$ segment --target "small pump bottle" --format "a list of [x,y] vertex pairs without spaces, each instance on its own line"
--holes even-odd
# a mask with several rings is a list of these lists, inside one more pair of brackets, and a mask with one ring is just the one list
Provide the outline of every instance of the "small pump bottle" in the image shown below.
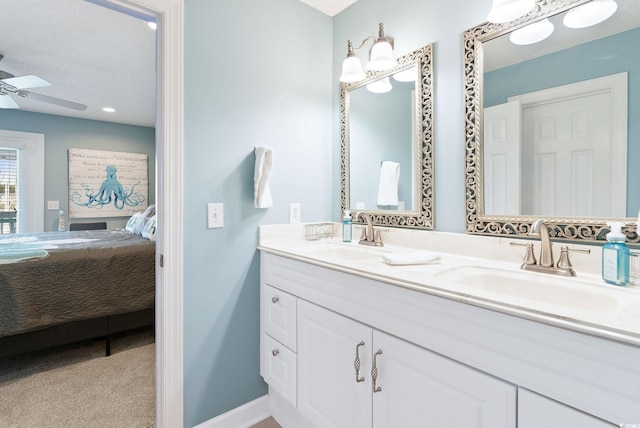
[[346,210],[344,215],[343,222],[342,237],[344,242],[351,242],[352,238],[352,219],[349,210]]
[[630,253],[628,248],[625,243],[625,236],[622,232],[622,227],[626,224],[623,222],[609,222],[608,225],[612,231],[606,235],[607,242],[602,249],[602,277],[605,282],[612,284],[622,286],[629,284],[630,280],[629,266],[630,260]]
[[65,216],[64,211],[61,207],[59,210],[59,214],[58,231],[65,231],[66,229],[65,220]]

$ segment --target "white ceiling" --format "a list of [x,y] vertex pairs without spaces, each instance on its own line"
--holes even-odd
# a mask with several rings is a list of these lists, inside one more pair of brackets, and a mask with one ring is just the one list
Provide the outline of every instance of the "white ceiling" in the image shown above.
[[[145,126],[155,126],[155,32],[146,26],[143,21],[81,0],[0,0],[2,11],[0,15],[0,53],[5,57],[0,63],[0,69],[16,76],[34,74],[52,83],[51,87],[37,88],[33,92],[88,105],[87,111],[78,111],[24,98],[14,97],[21,110]],[[116,109],[116,113],[108,114],[100,110],[107,105]]]
[[[16,76],[34,74],[50,82],[53,86],[34,89],[33,92],[88,105],[87,111],[78,111],[29,99],[14,97],[21,110],[35,112],[144,126],[155,127],[155,32],[147,27],[142,20],[81,0],[0,0],[2,11],[0,15],[0,53],[5,57],[0,63],[0,69]],[[332,17],[358,0],[299,0],[304,3]],[[104,113],[102,108],[107,106],[115,108],[115,113]]]

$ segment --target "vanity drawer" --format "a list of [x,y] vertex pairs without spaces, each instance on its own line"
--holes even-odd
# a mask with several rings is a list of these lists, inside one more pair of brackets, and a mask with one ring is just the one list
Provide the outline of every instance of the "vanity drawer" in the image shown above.
[[264,331],[272,337],[295,352],[296,348],[296,297],[291,295],[276,288],[266,285],[264,288],[264,294],[262,298],[264,315]]
[[296,354],[268,335],[269,334],[263,334],[262,361],[262,374],[265,381],[269,386],[277,391],[289,402],[296,406],[297,389],[297,367]]

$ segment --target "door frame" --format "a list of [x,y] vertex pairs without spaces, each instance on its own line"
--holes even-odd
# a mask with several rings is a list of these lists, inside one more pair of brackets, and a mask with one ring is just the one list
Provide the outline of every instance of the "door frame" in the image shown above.
[[183,166],[184,88],[183,84],[184,56],[184,0],[85,0],[117,11],[143,19],[151,18],[157,20],[156,56],[157,72],[156,76],[157,100],[156,130],[157,194],[156,200],[158,221],[156,243],[156,427],[179,428],[183,427],[183,262]]

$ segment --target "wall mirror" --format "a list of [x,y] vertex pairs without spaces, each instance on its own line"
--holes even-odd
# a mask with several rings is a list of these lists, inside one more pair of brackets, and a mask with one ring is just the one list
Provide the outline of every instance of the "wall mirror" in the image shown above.
[[[640,178],[640,170],[634,167],[640,160],[640,146],[633,143],[640,140],[640,57],[634,53],[640,41],[640,3],[636,0],[615,0],[618,8],[608,19],[590,26],[577,28],[573,20],[577,7],[593,7],[595,3],[583,0],[537,0],[535,9],[523,18],[504,24],[485,23],[464,32],[465,137],[466,141],[466,233],[526,236],[534,219],[544,218],[554,239],[586,241],[603,240],[609,229],[606,222],[615,218],[627,221],[625,232],[629,242],[639,243],[635,221],[640,207],[640,195],[633,186]],[[522,41],[519,37],[537,27],[543,30],[538,42]]]
[[[365,79],[352,83],[340,83],[341,159],[341,209],[355,213],[361,211],[370,215],[376,225],[433,229],[433,90],[432,44],[398,58],[398,66],[382,72],[369,71]],[[399,179],[390,193],[385,187],[389,172]],[[376,92],[381,85],[384,92]]]

